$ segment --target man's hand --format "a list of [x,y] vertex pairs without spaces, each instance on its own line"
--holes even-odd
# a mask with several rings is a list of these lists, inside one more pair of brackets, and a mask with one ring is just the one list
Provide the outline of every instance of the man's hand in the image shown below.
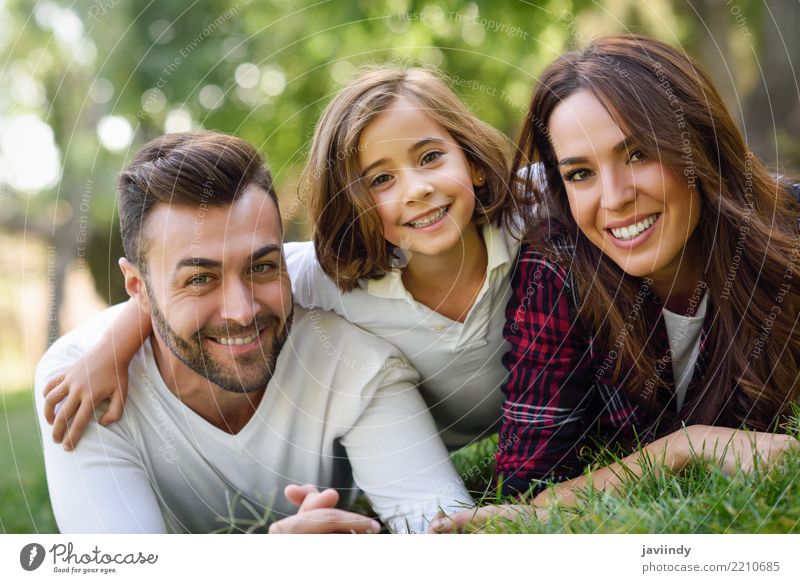
[[338,492],[333,489],[327,489],[321,492],[313,485],[308,484],[303,486],[290,485],[285,488],[284,493],[287,499],[298,508],[298,513],[273,523],[269,529],[269,534],[319,534],[338,533],[375,534],[380,531],[380,526],[377,521],[365,516],[335,508],[339,500]]

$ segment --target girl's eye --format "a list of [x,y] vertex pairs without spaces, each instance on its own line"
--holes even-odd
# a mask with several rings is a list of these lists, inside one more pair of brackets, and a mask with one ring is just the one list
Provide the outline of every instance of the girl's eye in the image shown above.
[[432,151],[423,155],[421,160],[421,164],[424,165],[430,164],[436,161],[442,156],[442,152],[438,151]]
[[370,183],[370,188],[376,188],[384,185],[392,179],[392,176],[388,174],[381,174],[372,179]]
[[633,162],[637,162],[644,161],[646,158],[645,154],[640,150],[634,150],[629,157],[629,161]]
[[563,177],[564,181],[569,182],[580,182],[589,178],[593,174],[590,170],[583,168],[578,168],[571,170]]

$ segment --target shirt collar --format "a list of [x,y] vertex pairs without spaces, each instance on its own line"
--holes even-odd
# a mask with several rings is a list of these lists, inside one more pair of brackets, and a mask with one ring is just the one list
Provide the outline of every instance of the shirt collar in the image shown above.
[[[403,299],[414,302],[413,296],[405,289],[402,280],[402,269],[408,261],[402,250],[396,249],[392,261],[393,269],[380,278],[367,280],[367,291],[371,296],[390,299]],[[509,248],[509,243],[501,229],[491,224],[483,224],[482,233],[487,251],[487,283],[490,275],[496,270],[510,266],[511,262],[511,252]]]

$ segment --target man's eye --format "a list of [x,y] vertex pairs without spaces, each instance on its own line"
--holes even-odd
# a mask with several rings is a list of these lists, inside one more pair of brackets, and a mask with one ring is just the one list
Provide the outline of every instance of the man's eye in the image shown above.
[[580,168],[569,171],[563,178],[566,182],[579,182],[585,180],[590,177],[593,173],[589,170],[584,168]]
[[422,165],[426,165],[434,162],[442,156],[442,152],[438,151],[432,151],[423,155],[421,162]]
[[210,282],[212,276],[206,275],[197,275],[189,279],[188,284],[192,286],[198,286],[203,285]]
[[388,174],[380,174],[373,179],[370,183],[370,188],[374,188],[382,186],[389,182],[392,178],[392,176]]
[[267,273],[273,270],[277,267],[274,263],[263,263],[257,264],[252,266],[251,271],[256,274],[260,274]]

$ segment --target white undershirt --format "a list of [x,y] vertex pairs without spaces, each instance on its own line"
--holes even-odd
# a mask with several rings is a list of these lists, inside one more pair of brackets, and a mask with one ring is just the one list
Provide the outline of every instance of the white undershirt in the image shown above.
[[692,378],[695,364],[699,355],[701,333],[707,307],[708,294],[706,293],[697,310],[696,314],[692,316],[680,315],[663,308],[663,315],[672,354],[672,364],[677,408],[678,412],[682,407],[689,384]]

